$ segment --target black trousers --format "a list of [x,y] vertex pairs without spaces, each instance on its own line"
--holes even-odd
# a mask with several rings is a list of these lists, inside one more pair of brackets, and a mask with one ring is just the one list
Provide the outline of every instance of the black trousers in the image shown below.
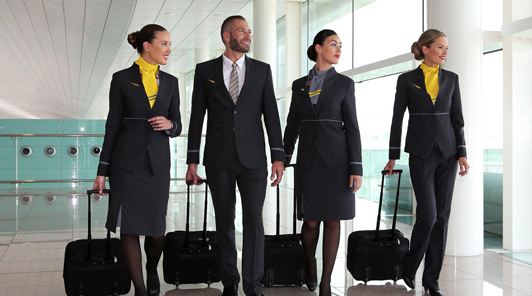
[[211,190],[216,219],[216,230],[218,242],[222,282],[226,286],[240,283],[240,277],[237,267],[237,251],[235,239],[235,225],[236,183],[240,191],[242,205],[243,221],[242,272],[243,287],[246,295],[263,292],[263,288],[260,282],[264,272],[264,231],[262,214],[266,191],[268,171],[266,167],[258,169],[248,169],[237,158],[232,166],[227,169],[218,169],[206,168],[206,173],[209,184]]
[[407,276],[414,279],[417,269],[425,255],[425,266],[422,283],[425,288],[435,289],[439,288],[438,281],[444,258],[449,219],[451,208],[452,196],[457,172],[458,160],[456,155],[444,159],[438,147],[434,147],[426,160],[413,155],[409,156],[409,163],[411,179],[417,202],[416,215],[416,221],[412,233],[410,249],[403,261],[403,267]]

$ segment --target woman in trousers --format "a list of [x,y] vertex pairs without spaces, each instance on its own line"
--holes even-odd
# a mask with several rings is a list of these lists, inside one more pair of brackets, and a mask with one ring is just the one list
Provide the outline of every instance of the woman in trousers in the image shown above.
[[442,69],[447,53],[448,41],[444,33],[434,29],[429,29],[420,36],[418,41],[413,43],[411,50],[417,60],[422,60],[421,65],[415,70],[402,74],[398,78],[390,136],[389,161],[384,169],[393,170],[396,161],[400,156],[401,137],[403,117],[407,107],[410,115],[406,139],[405,152],[409,153],[409,164],[411,179],[417,202],[416,219],[412,234],[410,249],[403,261],[403,278],[407,286],[414,290],[416,272],[425,255],[425,267],[421,284],[431,296],[444,296],[437,283],[443,262],[453,189],[458,165],[460,168],[459,175],[464,176],[468,173],[469,167],[466,155],[465,139],[463,130],[464,124],[458,77],[455,73]]
[[321,296],[331,295],[331,276],[337,254],[340,236],[340,221],[355,218],[355,199],[354,194],[362,184],[362,167],[361,144],[356,112],[353,80],[336,72],[332,65],[338,63],[341,52],[341,42],[339,37],[333,30],[322,30],[315,36],[314,41],[307,51],[310,60],[317,62],[308,75],[293,82],[292,89],[292,99],[284,135],[284,146],[286,157],[286,164],[290,162],[298,136],[299,140],[296,173],[297,201],[297,211],[298,219],[303,220],[302,239],[307,264],[306,285],[311,292],[317,288],[317,273],[315,256],[321,222],[324,224],[323,253],[323,268],[319,292]]
[[[150,24],[128,36],[128,41],[138,52],[140,56],[130,68],[117,72],[113,76],[109,93],[110,104],[104,140],[96,179],[93,188],[102,191],[105,187],[105,177],[108,176],[112,192],[107,219],[106,228],[114,232],[120,225],[120,236],[127,265],[135,290],[135,296],[160,295],[160,284],[157,272],[157,266],[162,253],[165,231],[170,179],[170,158],[169,137],[177,137],[181,131],[181,121],[179,109],[179,99],[178,82],[175,77],[160,70],[158,65],[165,65],[171,52],[171,43],[169,31],[158,25]],[[139,236],[145,235],[144,248],[147,260],[146,267],[147,283],[144,285],[141,250]]]

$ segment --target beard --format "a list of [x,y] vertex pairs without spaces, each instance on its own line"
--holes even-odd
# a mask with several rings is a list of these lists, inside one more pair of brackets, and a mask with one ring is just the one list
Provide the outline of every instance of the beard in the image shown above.
[[230,41],[229,46],[230,44],[230,49],[236,52],[242,53],[246,53],[250,50],[249,46],[244,46],[240,45],[239,41],[236,39],[231,35],[230,36]]

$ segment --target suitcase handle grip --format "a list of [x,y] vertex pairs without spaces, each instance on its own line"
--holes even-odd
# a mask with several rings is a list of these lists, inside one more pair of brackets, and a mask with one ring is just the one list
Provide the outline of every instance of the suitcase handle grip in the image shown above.
[[[199,185],[203,184],[203,183],[207,184],[208,183],[207,179],[199,179],[196,184]],[[188,185],[193,185],[193,181],[189,180],[187,180],[186,183]]]
[[[401,173],[404,171],[401,169],[396,169],[392,170],[392,173]],[[389,172],[389,170],[383,170],[382,169],[381,174],[388,174]]]
[[[90,194],[99,194],[99,190],[87,190],[87,194],[89,195]],[[107,194],[111,192],[111,190],[109,189],[104,189],[103,188],[102,193],[107,193]]]

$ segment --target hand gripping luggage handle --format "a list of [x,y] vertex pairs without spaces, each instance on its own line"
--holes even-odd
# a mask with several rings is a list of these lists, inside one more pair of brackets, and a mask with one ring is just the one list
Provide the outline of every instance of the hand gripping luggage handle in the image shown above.
[[[90,198],[92,194],[97,194],[101,191],[97,190],[87,190],[88,200],[88,230],[87,241],[88,239],[87,261],[92,261],[92,245],[91,224],[91,198]],[[110,231],[108,229],[107,232],[107,242],[106,259],[110,259],[111,257],[110,249],[111,249]],[[112,190],[108,189],[103,189],[102,192],[105,193],[110,194]]]
[[[203,232],[203,236],[202,245],[203,247],[207,246],[207,220],[208,192],[207,179],[200,179],[202,180],[197,180],[197,184],[205,183],[206,187],[205,192],[204,211]],[[189,219],[190,213],[189,215],[190,209],[190,188],[193,183],[193,182],[188,180],[187,182],[186,180],[187,188],[187,203],[186,222],[185,243],[184,247],[188,247],[189,243]]]
[[[280,193],[279,184],[278,184],[276,189],[277,193],[276,214],[276,238],[278,239],[280,235]],[[294,190],[293,207],[294,211],[293,212],[293,239],[295,240],[297,239],[296,230],[297,225],[297,221],[296,206],[297,208],[296,199],[296,188],[295,183],[297,182],[294,182]],[[296,168],[296,164],[285,164],[284,167],[286,168],[291,167]]]
[[[395,240],[395,234],[397,214],[400,186],[401,177],[403,170],[401,169],[397,169],[399,170],[392,170],[392,173],[399,173],[395,204],[394,211],[391,236],[391,240]],[[384,179],[385,175],[389,173],[389,170],[384,170],[380,173],[382,174],[381,187],[379,203],[378,216],[376,226],[376,232],[374,240],[377,241],[379,236],[380,223],[381,217],[381,212],[383,200]]]

